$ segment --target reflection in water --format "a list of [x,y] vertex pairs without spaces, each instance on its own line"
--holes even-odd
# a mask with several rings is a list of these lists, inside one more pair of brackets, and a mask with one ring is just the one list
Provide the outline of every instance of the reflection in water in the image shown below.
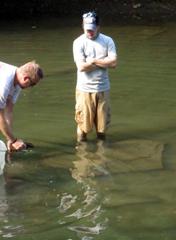
[[[122,184],[121,188],[123,189],[123,182],[130,180],[133,175],[132,174],[164,169],[162,161],[164,147],[162,143],[154,141],[141,139],[135,140],[120,141],[108,145],[101,142],[97,142],[97,147],[95,152],[92,151],[90,144],[84,143],[77,147],[77,159],[74,163],[74,167],[72,170],[72,177],[81,185],[84,190],[84,208],[82,208],[70,215],[78,218],[89,217],[89,222],[85,225],[77,225],[69,227],[69,229],[78,233],[82,233],[81,238],[87,234],[99,234],[104,232],[107,228],[109,224],[112,224],[112,219],[109,219],[107,211],[109,205],[114,204],[117,206],[123,204],[128,207],[128,205],[136,202],[141,203],[150,202],[154,200],[149,197],[146,201],[141,195],[137,197],[133,198],[134,193],[130,195],[126,190],[118,192],[118,185],[113,182],[114,176],[119,174],[119,180],[122,179]],[[106,177],[106,182],[104,185],[104,191],[100,188],[102,183],[99,179],[99,177]],[[111,187],[115,187],[116,191],[111,193]],[[117,216],[118,222],[122,217],[122,215]],[[131,182],[128,187],[133,186]],[[91,222],[93,226],[89,227]]]
[[[14,237],[28,234],[32,237],[33,232],[40,234],[47,229],[53,231],[58,231],[58,235],[64,230],[66,239],[94,240],[99,238],[106,239],[109,232],[114,227],[122,230],[126,225],[124,220],[129,218],[130,209],[136,209],[136,206],[154,204],[159,203],[159,198],[155,191],[151,193],[151,185],[154,189],[153,179],[150,175],[151,170],[159,171],[163,169],[162,164],[162,160],[163,144],[154,141],[138,139],[139,140],[129,140],[107,143],[98,142],[97,144],[87,143],[79,145],[71,156],[74,160],[72,165],[65,169],[61,167],[57,157],[56,160],[58,164],[50,165],[46,166],[46,161],[40,161],[34,170],[33,162],[29,168],[30,161],[25,161],[24,154],[22,160],[16,159],[12,159],[10,164],[6,164],[5,178],[6,182],[2,186],[2,194],[4,202],[8,202],[7,210],[4,214],[1,230],[1,236],[9,236]],[[116,216],[112,215],[110,212],[112,208],[116,211]],[[151,178],[151,183],[146,184]],[[13,220],[18,217],[18,221]],[[30,170],[32,171],[30,176]]]
[[109,220],[101,215],[106,211],[102,207],[102,201],[98,187],[96,183],[95,177],[100,176],[108,175],[109,174],[106,168],[106,162],[107,160],[104,154],[105,148],[104,150],[103,142],[97,142],[97,148],[95,152],[89,151],[91,146],[87,143],[82,143],[76,147],[76,155],[77,159],[73,162],[74,166],[71,170],[72,177],[75,179],[80,186],[82,192],[83,190],[82,196],[78,196],[66,195],[62,196],[61,201],[59,208],[60,212],[69,208],[77,201],[81,201],[79,208],[67,215],[66,218],[70,218],[80,220],[75,224],[71,224],[68,228],[72,231],[76,232],[78,237],[85,240],[94,239],[93,235],[99,235],[106,227],[108,221]]
[[97,143],[97,147],[96,152],[90,152],[88,143],[85,143],[87,142],[81,144],[76,147],[78,160],[74,162],[74,166],[75,166],[74,170],[72,172],[72,176],[79,182],[84,182],[85,178],[90,177],[94,177],[100,175],[108,175],[109,173],[106,168],[107,161],[108,161],[105,155],[105,146],[103,142],[100,141]]
[[23,232],[23,226],[16,224],[12,224],[14,225],[9,224],[8,215],[9,207],[8,200],[6,192],[6,177],[5,177],[3,172],[4,170],[5,164],[10,162],[11,154],[7,152],[6,153],[6,149],[5,144],[3,149],[3,144],[1,143],[0,162],[0,168],[1,172],[0,173],[0,228],[0,236],[2,236],[4,238],[10,238],[14,237],[18,234],[22,232]]
[[8,205],[6,197],[5,186],[5,182],[3,176],[0,176],[0,220],[2,221],[6,221],[6,213],[8,209]]
[[59,212],[64,213],[69,209],[70,209],[75,202],[76,202],[76,198],[78,197],[74,196],[70,195],[72,194],[68,194],[64,193],[61,198],[60,204],[58,208],[59,210]]
[[[153,192],[143,190],[143,186],[150,188],[150,184],[145,185],[146,181],[150,175],[150,170],[159,171],[163,169],[162,161],[163,151],[164,147],[162,143],[149,140],[137,139],[139,140],[127,140],[109,143],[97,142],[96,144],[90,143],[84,143],[76,147],[75,154],[73,154],[74,160],[71,168],[61,169],[57,158],[55,159],[58,165],[54,164],[54,167],[48,165],[46,169],[46,162],[42,161],[36,165],[36,172],[31,162],[32,169],[29,167],[30,163],[23,158],[30,155],[21,153],[22,161],[13,159],[8,161],[4,175],[1,175],[0,190],[1,191],[0,202],[1,206],[0,211],[1,229],[0,236],[10,238],[33,233],[40,234],[46,229],[60,232],[64,229],[66,231],[65,236],[70,236],[70,239],[93,240],[99,238],[106,239],[109,232],[113,225],[123,228],[124,219],[128,219],[128,213],[136,206],[152,204],[156,204],[160,201],[158,196]],[[109,212],[113,207],[116,211],[116,218]],[[66,180],[62,182],[62,177]],[[18,217],[18,221],[13,220]],[[70,183],[69,178],[66,174],[70,176]],[[142,173],[146,173],[145,177]],[[34,178],[34,182],[30,181]]]

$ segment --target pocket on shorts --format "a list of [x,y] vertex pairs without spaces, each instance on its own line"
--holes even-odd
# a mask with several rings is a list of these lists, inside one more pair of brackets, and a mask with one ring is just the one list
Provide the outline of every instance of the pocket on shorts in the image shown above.
[[76,90],[76,98],[75,113],[75,120],[78,124],[83,123],[84,120],[83,115],[82,99],[82,93],[78,90]]
[[83,123],[84,119],[83,121],[84,117],[83,119],[83,114],[82,107],[78,104],[76,104],[75,109],[75,121],[78,123]]

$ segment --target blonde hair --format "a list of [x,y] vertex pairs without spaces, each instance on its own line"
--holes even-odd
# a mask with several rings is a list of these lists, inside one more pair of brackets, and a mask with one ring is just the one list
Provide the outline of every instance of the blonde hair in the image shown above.
[[21,72],[24,74],[28,75],[34,82],[37,82],[44,77],[43,74],[43,72],[40,66],[33,60],[33,61],[28,62],[25,64],[19,67]]

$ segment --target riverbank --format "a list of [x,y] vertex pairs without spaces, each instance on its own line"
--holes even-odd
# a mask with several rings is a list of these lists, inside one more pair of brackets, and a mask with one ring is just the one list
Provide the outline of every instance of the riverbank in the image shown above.
[[139,1],[131,0],[123,0],[103,1],[97,0],[96,2],[92,2],[85,0],[81,5],[78,0],[70,1],[64,0],[59,2],[54,0],[51,1],[43,0],[27,2],[25,1],[19,4],[19,2],[14,0],[13,2],[7,0],[2,2],[0,12],[0,19],[5,21],[16,20],[22,20],[47,19],[47,21],[53,18],[62,19],[71,24],[73,19],[77,19],[80,23],[80,18],[83,12],[92,10],[96,10],[101,17],[103,23],[105,22],[110,24],[123,23],[123,24],[134,23],[140,24],[143,23],[158,23],[172,21],[176,21],[176,2],[173,0],[146,0],[137,0]]

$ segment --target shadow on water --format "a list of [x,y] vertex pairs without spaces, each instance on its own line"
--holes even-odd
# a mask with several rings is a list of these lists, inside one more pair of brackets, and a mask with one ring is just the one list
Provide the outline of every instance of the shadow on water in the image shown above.
[[176,170],[175,159],[176,150],[175,145],[172,141],[172,140],[176,135],[176,127],[174,123],[170,124],[163,124],[163,126],[155,126],[147,128],[139,129],[136,128],[132,130],[128,130],[128,132],[124,130],[122,131],[120,130],[116,132],[110,133],[112,134],[108,137],[111,139],[111,143],[116,142],[117,135],[118,137],[118,141],[123,141],[127,139],[130,140],[135,140],[133,139],[139,140],[145,137],[146,141],[152,139],[156,141],[159,141],[163,146],[163,155],[162,160],[164,168],[170,170]]

